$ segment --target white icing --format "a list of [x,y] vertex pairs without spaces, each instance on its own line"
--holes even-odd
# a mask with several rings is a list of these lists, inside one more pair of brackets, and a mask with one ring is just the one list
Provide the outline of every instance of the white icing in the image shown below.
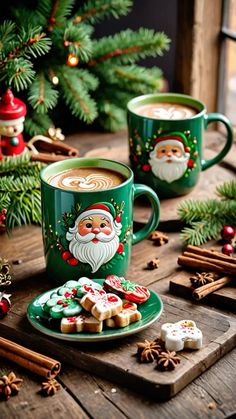
[[174,351],[179,351],[185,348],[198,349],[202,348],[202,334],[201,330],[197,328],[195,322],[191,320],[182,320],[176,323],[166,323],[162,325],[161,330],[161,339],[165,342],[165,346],[167,350]]

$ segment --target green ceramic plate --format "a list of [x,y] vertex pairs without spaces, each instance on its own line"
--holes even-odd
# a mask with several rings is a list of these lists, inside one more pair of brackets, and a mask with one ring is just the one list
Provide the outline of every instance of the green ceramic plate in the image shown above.
[[[30,323],[38,330],[43,333],[52,337],[68,341],[89,342],[94,342],[117,339],[123,337],[139,332],[149,326],[160,317],[163,309],[163,304],[159,296],[154,292],[150,290],[150,298],[139,306],[139,310],[142,314],[142,318],[141,320],[123,328],[113,329],[106,329],[99,333],[92,333],[94,334],[85,333],[65,334],[60,332],[59,328],[59,324],[57,321],[51,322],[46,313],[42,310],[42,306],[56,288],[44,293],[35,298],[29,305],[27,311],[27,316]],[[97,279],[96,282],[103,283],[103,280]]]

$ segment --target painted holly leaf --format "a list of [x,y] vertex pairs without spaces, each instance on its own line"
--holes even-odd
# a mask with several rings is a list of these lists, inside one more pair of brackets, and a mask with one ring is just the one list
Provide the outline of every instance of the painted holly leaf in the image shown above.
[[125,278],[121,280],[121,284],[125,291],[134,291],[136,287],[136,284],[135,283],[125,279]]

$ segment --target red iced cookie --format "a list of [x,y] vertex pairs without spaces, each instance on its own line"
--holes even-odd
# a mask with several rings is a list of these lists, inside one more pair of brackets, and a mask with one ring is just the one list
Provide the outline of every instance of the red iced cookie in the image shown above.
[[122,296],[122,298],[126,299],[130,301],[138,303],[142,303],[144,302],[149,298],[150,294],[149,290],[145,287],[133,282],[128,280],[123,277],[119,277],[115,275],[110,275],[105,279],[104,284],[104,286],[105,290],[116,293]]

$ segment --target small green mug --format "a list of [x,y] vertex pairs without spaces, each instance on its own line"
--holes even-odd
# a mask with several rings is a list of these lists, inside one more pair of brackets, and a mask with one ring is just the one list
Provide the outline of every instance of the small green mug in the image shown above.
[[[129,167],[119,162],[98,158],[73,158],[51,164],[42,170],[41,175],[42,217],[43,238],[46,261],[46,268],[50,278],[57,284],[62,284],[71,279],[77,279],[82,276],[86,276],[90,278],[105,278],[108,274],[125,275],[128,269],[131,255],[131,245],[137,243],[147,237],[158,225],[160,208],[159,200],[155,192],[148,186],[133,183],[133,172]],[[100,168],[113,171],[122,175],[122,183],[106,189],[86,191],[76,190],[67,190],[50,184],[50,179],[60,173],[71,169],[80,168]],[[152,212],[146,225],[133,234],[133,209],[135,197],[145,194],[149,200],[152,208]]]
[[[208,113],[204,104],[190,96],[172,93],[164,93],[162,94],[150,94],[137,97],[128,102],[128,123],[130,158],[131,165],[136,180],[150,186],[157,192],[159,197],[170,198],[189,193],[198,182],[200,172],[205,170],[222,160],[229,151],[233,141],[233,130],[230,122],[224,115],[217,113]],[[204,132],[209,123],[221,121],[225,126],[227,131],[226,141],[221,151],[212,159],[204,160],[202,154],[204,147]]]

